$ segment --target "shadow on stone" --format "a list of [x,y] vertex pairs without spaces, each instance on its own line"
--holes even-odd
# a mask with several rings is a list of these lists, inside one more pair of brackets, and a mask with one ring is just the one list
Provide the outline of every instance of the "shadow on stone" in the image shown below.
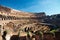
[[6,40],[6,38],[5,38],[7,33],[8,32],[4,31],[2,36],[2,40]]
[[20,40],[19,36],[18,35],[15,35],[11,36],[10,40]]

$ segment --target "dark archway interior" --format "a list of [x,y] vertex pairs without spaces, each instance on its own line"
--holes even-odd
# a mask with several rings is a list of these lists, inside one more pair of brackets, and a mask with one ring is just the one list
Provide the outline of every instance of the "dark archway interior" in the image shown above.
[[15,35],[11,36],[10,40],[19,40],[19,36],[18,35]]
[[5,38],[7,33],[8,32],[4,31],[2,36],[2,40],[6,40],[6,38]]

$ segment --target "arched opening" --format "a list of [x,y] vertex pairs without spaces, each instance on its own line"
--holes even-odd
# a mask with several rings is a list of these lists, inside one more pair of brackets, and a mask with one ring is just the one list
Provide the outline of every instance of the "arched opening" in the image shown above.
[[8,32],[4,31],[2,36],[2,40],[6,40],[6,38],[5,38],[7,33]]

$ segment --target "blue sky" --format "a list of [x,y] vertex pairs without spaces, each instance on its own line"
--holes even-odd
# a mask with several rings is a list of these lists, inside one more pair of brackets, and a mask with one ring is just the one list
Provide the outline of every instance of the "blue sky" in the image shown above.
[[0,0],[0,5],[6,6],[11,8],[23,11],[28,12],[45,12],[47,15],[58,14],[60,13],[60,0]]

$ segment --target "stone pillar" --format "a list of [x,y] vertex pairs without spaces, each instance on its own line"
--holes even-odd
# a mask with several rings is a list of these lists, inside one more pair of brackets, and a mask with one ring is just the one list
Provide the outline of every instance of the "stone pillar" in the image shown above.
[[1,35],[3,35],[3,30],[4,32],[3,26],[1,26]]

